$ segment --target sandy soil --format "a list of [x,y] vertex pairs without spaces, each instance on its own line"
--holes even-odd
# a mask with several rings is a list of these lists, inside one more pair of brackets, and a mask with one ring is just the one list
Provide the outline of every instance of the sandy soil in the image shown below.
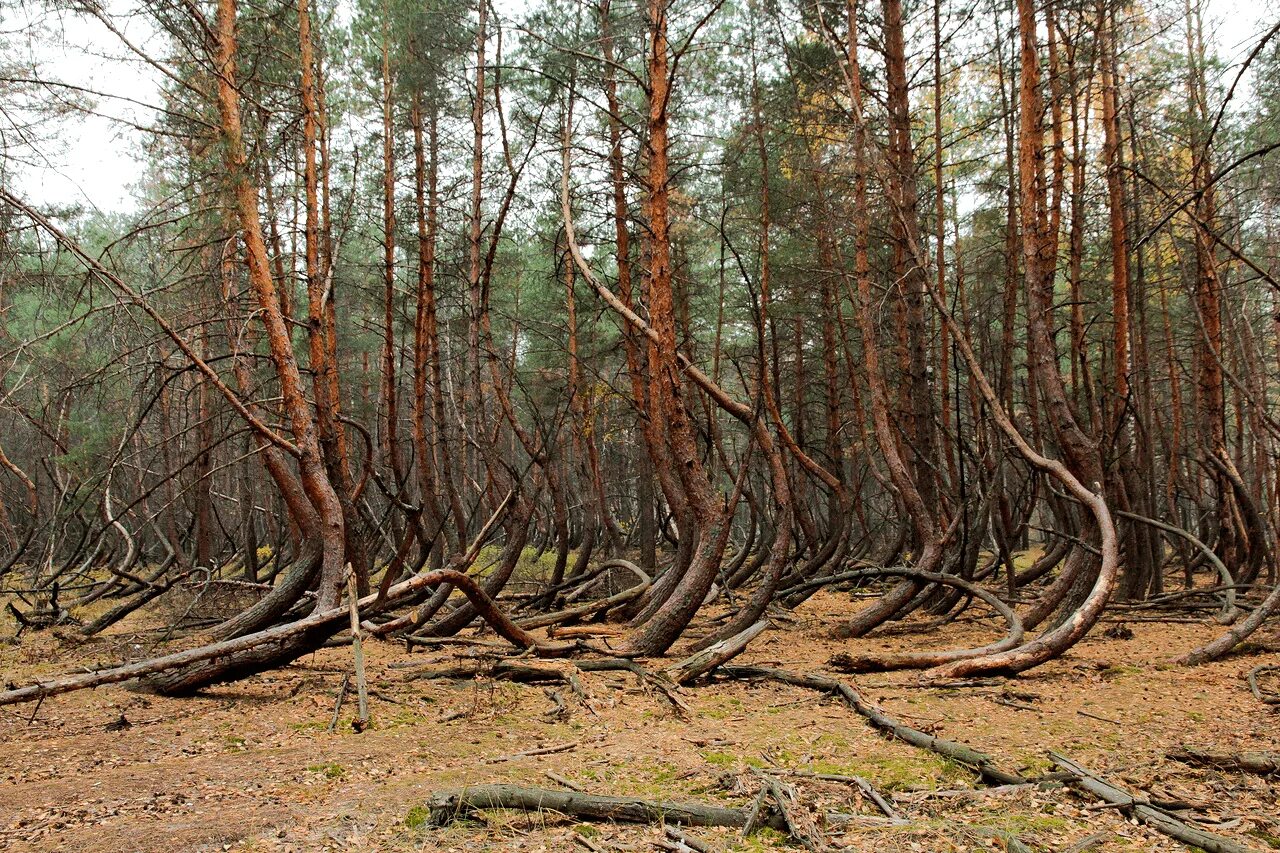
[[[1146,851],[1187,849],[1067,790],[968,793],[977,784],[969,771],[916,748],[880,737],[845,706],[803,689],[722,681],[680,691],[692,713],[682,720],[668,700],[625,673],[582,674],[587,702],[559,687],[569,715],[556,719],[546,687],[486,680],[418,680],[406,661],[430,670],[471,657],[469,649],[407,653],[401,644],[368,645],[373,727],[360,734],[351,731],[352,698],[334,732],[327,729],[351,651],[330,648],[285,669],[190,698],[170,699],[109,687],[0,711],[0,849],[16,851],[482,851],[655,850],[656,828],[577,824],[551,815],[504,814],[439,830],[424,827],[424,804],[435,790],[472,783],[509,781],[557,788],[548,771],[594,792],[738,805],[749,804],[759,786],[758,767],[794,783],[807,810],[858,814],[850,824],[826,832],[831,846],[855,851],[1004,850],[999,832],[1012,832],[1036,851],[1059,851],[1092,834],[1106,835],[1095,851]],[[1047,771],[1047,750],[1060,750],[1147,798],[1190,803],[1203,826],[1261,850],[1280,847],[1280,781],[1245,774],[1196,769],[1165,759],[1166,750],[1181,745],[1280,751],[1276,712],[1254,700],[1242,676],[1259,663],[1280,663],[1280,654],[1256,651],[1192,670],[1171,666],[1167,660],[1222,630],[1215,624],[1130,623],[1133,639],[1105,638],[1100,630],[1065,657],[1013,681],[964,689],[920,688],[910,672],[848,677],[890,714],[916,727],[984,749],[1010,768]],[[1000,630],[997,622],[975,618],[923,635],[897,633],[844,644],[829,638],[829,629],[854,606],[847,595],[825,592],[802,607],[795,624],[781,623],[754,642],[742,660],[817,672],[836,651],[977,645]],[[66,646],[48,633],[0,649],[0,670],[6,683],[151,653],[126,625],[115,635],[88,646]],[[809,780],[791,770],[863,776],[894,801],[910,822],[891,828],[853,786]],[[767,831],[744,841],[725,831],[695,831],[717,851],[786,848],[791,842]],[[563,748],[543,755],[517,755],[549,746]]]

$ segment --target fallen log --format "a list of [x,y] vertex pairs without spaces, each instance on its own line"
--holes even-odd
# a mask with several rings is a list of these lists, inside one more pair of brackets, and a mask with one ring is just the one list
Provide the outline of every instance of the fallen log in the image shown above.
[[1062,851],[1062,853],[1081,853],[1108,840],[1109,836],[1105,833],[1098,833],[1087,836],[1074,844]]
[[447,679],[470,679],[480,676],[485,676],[520,683],[566,682],[567,676],[563,670],[551,667],[534,666],[520,661],[505,659],[478,660],[449,667],[424,669],[407,673],[404,677],[404,681]]
[[[439,792],[428,800],[429,813],[428,826],[442,828],[458,820],[473,817],[477,812],[502,809],[531,812],[551,812],[582,820],[686,826],[722,827],[742,830],[746,835],[765,827],[787,833],[794,831],[777,807],[770,807],[768,786],[764,787],[750,808],[740,808],[592,794],[574,790],[558,790],[507,784],[484,784]],[[968,831],[984,837],[998,836],[1013,853],[1029,853],[1029,849],[1012,834],[980,827],[956,827],[960,831]],[[858,820],[860,816],[839,812],[826,812],[821,819],[826,826],[839,827]],[[898,819],[891,821],[893,825],[906,826],[911,824]],[[700,848],[681,835],[681,839],[695,850]]]
[[666,826],[663,833],[673,843],[671,849],[682,851],[692,850],[696,853],[714,853],[713,848],[705,842],[686,833],[673,826]]
[[810,819],[796,808],[799,798],[795,788],[783,782],[776,777],[756,770],[756,774],[761,777],[765,788],[768,792],[784,822],[788,835],[797,840],[808,850],[814,853],[827,846],[818,834]]
[[1000,785],[1023,784],[1029,781],[1019,774],[1000,769],[992,756],[962,744],[937,737],[905,725],[887,716],[878,708],[865,700],[852,685],[826,676],[797,673],[777,668],[756,666],[725,666],[718,671],[729,677],[746,679],[761,678],[837,695],[853,710],[868,721],[873,727],[885,734],[910,744],[936,753],[970,768],[986,782]]
[[[668,823],[680,825],[740,828],[746,824],[749,813],[744,809],[699,804],[658,801],[502,784],[487,784],[437,793],[429,799],[430,826],[442,827],[481,810],[508,809],[527,811],[550,811],[581,819],[639,823]],[[771,813],[760,818],[759,825],[786,832],[786,823],[780,814]]]
[[1280,753],[1274,753],[1253,751],[1234,753],[1185,747],[1166,752],[1168,758],[1185,764],[1235,770],[1264,775],[1280,774]]
[[894,807],[869,781],[862,777],[841,774],[821,773],[804,770],[789,770],[789,775],[799,777],[846,784],[856,786],[867,799],[871,801],[881,812],[895,824],[905,825],[910,822],[899,813]]
[[1147,802],[1137,799],[1076,762],[1056,752],[1049,752],[1050,758],[1057,766],[1076,775],[1071,784],[1093,795],[1137,820],[1166,835],[1192,847],[1197,847],[1209,853],[1259,853],[1254,849],[1241,844],[1228,838],[1198,829]]
[[[533,666],[516,660],[502,659],[477,660],[447,668],[425,669],[407,674],[405,680],[450,678],[463,679],[484,676],[522,683],[568,683],[580,696],[583,691],[575,684],[575,671]],[[676,685],[663,674],[650,671],[629,658],[614,657],[573,661],[573,668],[585,672],[628,671],[663,695],[679,715],[686,716],[691,710],[676,692]]]
[[[1246,617],[1216,639],[1193,650],[1174,661],[1184,665],[1197,665],[1222,658],[1256,631],[1268,617],[1280,609],[1280,583],[1277,583],[1263,601]],[[1274,537],[1265,518],[1259,515],[1234,465],[1221,449],[1214,455],[1206,456],[1207,461],[1219,470],[1228,478],[1239,501],[1247,526],[1251,530],[1250,539],[1259,539],[1257,552],[1268,554],[1272,552],[1271,541]],[[1252,576],[1244,579],[1252,580]]]

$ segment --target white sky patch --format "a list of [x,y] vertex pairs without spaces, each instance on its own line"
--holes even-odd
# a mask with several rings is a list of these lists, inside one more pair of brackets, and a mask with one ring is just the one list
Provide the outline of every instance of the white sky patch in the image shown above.
[[[23,195],[41,208],[56,205],[79,205],[104,211],[124,211],[134,209],[132,186],[139,181],[147,164],[143,149],[146,134],[133,126],[147,126],[154,121],[155,111],[147,106],[159,103],[159,73],[127,49],[120,39],[96,19],[71,14],[46,12],[31,4],[17,8],[6,7],[0,18],[13,75],[33,73],[40,79],[68,85],[48,87],[44,105],[87,101],[90,112],[77,111],[55,120],[40,134],[41,142],[34,151],[20,151],[18,156],[31,163],[16,168],[15,184]],[[114,14],[113,23],[138,49],[155,51],[160,41],[144,16],[122,17]],[[99,94],[76,91],[71,86]]]

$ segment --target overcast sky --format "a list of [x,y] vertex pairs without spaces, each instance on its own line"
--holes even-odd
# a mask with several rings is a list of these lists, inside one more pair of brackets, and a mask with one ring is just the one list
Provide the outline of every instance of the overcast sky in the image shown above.
[[[104,210],[132,210],[131,188],[140,178],[146,159],[141,150],[145,135],[122,124],[118,119],[144,125],[150,121],[150,111],[122,98],[149,103],[156,103],[156,72],[126,52],[119,39],[98,22],[68,15],[52,16],[34,4],[6,4],[0,8],[0,27],[11,57],[24,55],[30,45],[42,57],[45,73],[63,82],[118,97],[95,97],[96,115],[78,115],[65,121],[32,157],[39,162],[19,168],[15,182],[23,195],[41,207],[65,204],[79,204]],[[1275,19],[1277,4],[1274,0],[1208,0],[1209,18],[1218,52],[1233,65],[1241,61]],[[139,48],[159,47],[145,18],[118,20],[125,35]],[[65,44],[55,47],[38,33],[56,34]],[[117,0],[104,5],[123,9],[125,5]]]

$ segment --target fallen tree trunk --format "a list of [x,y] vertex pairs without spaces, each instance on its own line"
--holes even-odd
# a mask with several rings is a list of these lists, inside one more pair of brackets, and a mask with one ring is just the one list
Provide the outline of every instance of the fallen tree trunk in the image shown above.
[[[582,697],[585,693],[577,682],[573,670],[531,666],[522,662],[508,659],[485,660],[475,659],[467,663],[443,669],[428,669],[406,675],[405,680],[421,679],[490,677],[525,683],[552,682],[567,683]],[[664,674],[650,671],[630,658],[613,657],[575,661],[571,662],[574,669],[584,672],[627,671],[658,691],[670,702],[679,716],[687,715],[690,709],[676,693],[676,685]]]
[[[668,823],[689,826],[743,827],[748,821],[748,810],[691,803],[676,803],[502,784],[489,784],[441,792],[429,799],[430,824],[441,828],[478,810],[493,809],[512,809],[526,811],[551,811],[583,819],[641,823]],[[780,831],[787,831],[786,823],[780,814],[771,813],[758,819],[758,824]]]
[[769,627],[769,619],[761,619],[733,636],[718,642],[673,665],[666,670],[666,675],[677,684],[684,685],[692,682],[701,675],[714,669],[741,653],[751,641]]
[[1191,747],[1183,747],[1166,753],[1168,758],[1190,765],[1239,770],[1246,772],[1264,775],[1280,774],[1280,753],[1258,752],[1247,752],[1233,753],[1210,750],[1204,750]]
[[1111,784],[1077,763],[1055,752],[1050,752],[1050,756],[1055,765],[1076,775],[1076,779],[1070,783],[1114,806],[1141,822],[1166,835],[1184,843],[1211,853],[1258,853],[1253,848],[1247,847],[1230,839],[1192,827],[1174,816],[1145,802],[1136,799],[1129,793]]
[[1225,601],[1219,618],[1227,624],[1235,619],[1239,612],[1236,603],[1234,580],[1229,570],[1213,550],[1198,538],[1185,529],[1151,518],[1123,510],[1115,512],[1118,516],[1150,526],[1181,538],[1196,548],[1206,561],[1213,565],[1219,576],[1225,593]]
[[1178,664],[1197,665],[1222,658],[1254,632],[1269,617],[1280,607],[1280,583],[1278,583],[1259,606],[1246,618],[1238,622],[1230,629],[1214,640],[1189,652],[1176,660]]
[[105,612],[91,623],[79,629],[78,633],[87,639],[101,632],[166,592],[174,586],[189,577],[194,570],[188,570],[165,582],[152,584],[130,599]]
[[[444,827],[458,820],[474,816],[477,811],[503,809],[533,812],[552,812],[583,820],[735,828],[748,834],[765,826],[804,841],[805,836],[792,826],[780,807],[785,797],[774,796],[779,806],[768,805],[767,786],[751,808],[736,808],[695,803],[679,803],[585,793],[577,790],[557,790],[506,784],[486,784],[439,792],[429,799],[429,826]],[[1012,834],[982,827],[964,827],[979,836],[1000,838],[1010,852],[1029,853],[1029,849]],[[828,826],[838,826],[849,823],[855,816],[840,812],[828,812],[822,817]],[[899,817],[894,825],[910,825]]]
[[[1263,622],[1280,608],[1280,583],[1277,583],[1261,604],[1246,618],[1240,621],[1218,638],[1189,652],[1175,662],[1187,665],[1197,665],[1222,658],[1259,628]],[[1226,476],[1240,501],[1247,523],[1254,553],[1263,554],[1269,559],[1275,560],[1271,543],[1275,538],[1266,519],[1260,516],[1254,507],[1234,465],[1219,449],[1216,455],[1208,456],[1208,461]],[[1240,579],[1251,583],[1254,578],[1248,577]]]

